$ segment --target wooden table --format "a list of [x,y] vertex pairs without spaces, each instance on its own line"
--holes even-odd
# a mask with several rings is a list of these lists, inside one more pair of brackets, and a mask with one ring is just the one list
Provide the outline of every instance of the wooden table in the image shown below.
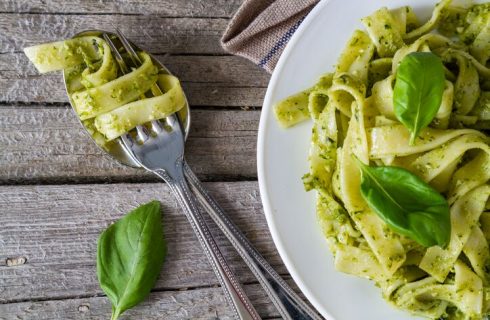
[[[228,55],[220,48],[219,40],[230,18],[243,0],[131,0],[109,1],[0,0],[0,319],[109,319],[111,306],[97,283],[95,265],[97,237],[108,225],[139,204],[156,198],[162,202],[169,252],[159,279],[148,300],[124,315],[122,319],[232,319],[232,314],[215,277],[189,225],[165,185],[145,172],[120,165],[106,156],[95,146],[79,124],[67,101],[60,72],[40,76],[22,53],[22,47],[68,38],[80,31],[93,28],[112,30],[117,27],[133,41],[158,57],[181,79],[192,108],[193,123],[186,150],[189,163],[224,208],[252,242],[280,274],[290,279],[276,251],[267,228],[259,196],[256,167],[256,142],[260,109],[269,77],[266,72],[244,59]],[[257,282],[223,236],[217,234],[219,243],[254,304],[265,320],[280,317]]]

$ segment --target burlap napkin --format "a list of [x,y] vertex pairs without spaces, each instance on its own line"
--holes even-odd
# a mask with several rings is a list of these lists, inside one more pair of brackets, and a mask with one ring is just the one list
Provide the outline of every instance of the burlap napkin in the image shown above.
[[230,22],[222,38],[222,46],[227,52],[247,58],[254,62],[268,71],[272,72],[285,46],[301,23],[305,17],[319,0],[245,0]]

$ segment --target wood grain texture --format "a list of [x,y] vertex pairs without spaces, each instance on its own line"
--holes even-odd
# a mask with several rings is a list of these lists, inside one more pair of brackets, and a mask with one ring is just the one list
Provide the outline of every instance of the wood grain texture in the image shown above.
[[213,18],[167,18],[156,15],[89,15],[23,14],[0,14],[0,53],[11,52],[20,52],[24,47],[69,38],[84,30],[100,29],[110,31],[118,28],[131,40],[142,45],[145,50],[154,53],[220,54],[224,53],[219,40],[227,25],[229,19]]
[[60,14],[89,13],[97,12],[101,14],[119,13],[124,14],[141,14],[146,15],[150,13],[164,16],[177,17],[187,16],[192,17],[229,17],[236,11],[243,0],[204,0],[206,1],[195,0],[109,0],[102,1],[96,0],[86,0],[82,1],[72,0],[57,1],[53,0],[2,0],[0,3],[0,12],[35,13],[56,13]]
[[[234,319],[213,273],[188,223],[166,185],[162,183],[140,183],[158,181],[144,172],[119,165],[96,147],[79,124],[67,102],[60,73],[39,75],[23,54],[22,47],[68,38],[81,31],[89,29],[121,30],[130,39],[149,52],[156,54],[181,80],[192,108],[192,130],[186,146],[187,159],[199,178],[210,181],[256,179],[256,145],[259,111],[269,78],[268,74],[247,60],[227,55],[220,46],[220,39],[231,16],[244,0],[0,0],[0,227],[0,320],[6,319],[109,319],[111,305],[98,286],[95,269],[96,242],[99,235],[108,225],[139,204],[156,198],[162,202],[165,234],[169,244],[169,253],[156,286],[149,299],[124,315],[121,319]],[[209,182],[205,184],[232,219],[277,271],[285,276],[293,288],[297,289],[287,273],[272,242],[263,214],[256,181],[230,182]],[[228,243],[212,223],[212,229],[225,256],[241,281],[246,283],[245,290],[264,319],[280,319],[278,314],[250,272]],[[89,184],[65,185],[72,182]]]
[[[262,69],[250,62],[242,58],[233,56],[185,56],[157,55],[156,57],[166,65],[172,73],[178,76],[181,80],[190,104],[194,106],[261,106],[266,87],[270,76]],[[36,70],[23,53],[0,54],[0,101],[7,102],[68,102],[62,78],[61,72],[52,73],[41,75]]]
[[[120,165],[96,146],[80,124],[70,107],[51,107],[43,105],[26,107],[16,107],[0,106],[0,170],[0,183],[74,182],[105,181],[122,181],[126,179],[133,181],[158,181],[157,179],[143,171]],[[192,126],[186,146],[186,158],[193,169],[203,180],[218,179],[243,178],[254,179],[256,175],[256,145],[259,111],[207,110],[193,110],[192,115]]]
[[[187,291],[174,291],[154,292],[150,294],[149,298],[134,308],[124,313],[119,319],[124,320],[136,319],[147,320],[211,320],[235,320],[231,309],[227,304],[221,288],[214,287]],[[111,313],[111,305],[106,297],[92,297],[90,298],[79,298],[56,301],[28,302],[0,305],[0,320],[50,320],[54,319],[73,320],[83,319],[100,320],[109,320]],[[258,284],[244,285],[245,291],[263,319],[272,320],[277,320],[281,319],[271,303]]]
[[[33,300],[64,299],[80,296],[91,296],[103,294],[97,283],[95,266],[96,256],[96,242],[99,235],[108,225],[139,204],[155,199],[161,201],[164,221],[164,230],[168,243],[168,254],[155,290],[171,290],[214,286],[218,283],[187,220],[165,184],[150,184],[73,185],[55,186],[0,186],[0,241],[2,248],[0,252],[0,304]],[[257,182],[234,182],[230,183],[207,183],[206,185],[230,217],[278,272],[282,273],[286,271],[279,258],[270,237],[262,211]],[[216,238],[223,253],[242,282],[251,282],[255,279],[224,237],[220,233]],[[8,265],[7,260],[20,259],[21,263]],[[211,223],[211,230],[216,235],[216,227]]]

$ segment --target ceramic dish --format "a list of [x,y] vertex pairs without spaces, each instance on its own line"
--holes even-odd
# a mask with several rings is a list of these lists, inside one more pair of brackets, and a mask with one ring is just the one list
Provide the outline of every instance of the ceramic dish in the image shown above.
[[395,8],[406,5],[412,6],[422,22],[429,18],[436,1],[426,0],[373,0],[367,1],[345,0],[325,0],[320,2],[308,16],[289,42],[282,55],[271,78],[263,106],[259,129],[258,150],[258,173],[260,190],[267,220],[273,239],[283,260],[292,276],[302,291],[310,301],[327,320],[344,320],[415,319],[408,314],[395,309],[382,299],[380,290],[367,280],[337,272],[334,268],[333,259],[316,218],[314,192],[305,192],[301,178],[308,170],[307,160],[311,131],[311,122],[306,122],[287,130],[280,128],[274,117],[272,108],[275,103],[290,95],[313,85],[321,74],[332,70],[342,49],[355,29],[364,29],[360,22],[361,18],[370,14],[381,7]]

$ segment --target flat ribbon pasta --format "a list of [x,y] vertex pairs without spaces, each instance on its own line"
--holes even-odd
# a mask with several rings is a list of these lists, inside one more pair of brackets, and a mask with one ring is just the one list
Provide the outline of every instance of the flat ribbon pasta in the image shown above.
[[156,83],[158,70],[153,64],[149,55],[141,52],[140,56],[143,62],[141,66],[135,70],[112,81],[97,87],[91,88],[73,93],[71,97],[75,110],[79,115],[81,120],[85,120],[110,111],[126,104],[139,98],[143,93],[147,91]]
[[[490,313],[490,184],[490,148],[486,130],[490,129],[490,70],[487,66],[490,55],[490,4],[462,8],[451,6],[449,0],[444,0],[437,4],[429,21],[421,25],[410,6],[392,10],[382,8],[362,20],[367,32],[356,30],[344,48],[333,73],[323,76],[316,85],[279,103],[275,108],[276,116],[283,126],[290,126],[308,118],[314,120],[309,158],[310,170],[303,178],[307,190],[314,189],[318,191],[316,210],[337,270],[374,281],[390,303],[413,314],[434,319],[481,319]],[[436,246],[425,248],[416,242],[393,231],[370,208],[360,193],[361,176],[353,156],[365,163],[403,167],[424,180],[445,197],[449,206],[451,229],[450,240],[446,249]],[[444,64],[446,81],[441,104],[431,124],[421,131],[414,144],[409,144],[410,134],[406,127],[398,121],[393,109],[394,84],[399,63],[404,57],[413,52],[431,52],[440,57]],[[441,33],[432,33],[437,28]]]
[[[95,36],[84,36],[71,39],[29,47],[23,50],[40,73],[58,70],[64,70],[65,81],[71,102],[80,119],[97,144],[105,148],[115,139],[136,127],[152,120],[162,119],[179,110],[187,103],[179,81],[176,77],[166,74],[160,74],[150,55],[144,52],[137,53],[142,61],[142,65],[125,74],[118,74],[119,69],[108,44],[102,38]],[[151,90],[153,97],[148,99],[144,94]],[[308,92],[302,95],[308,101],[309,96]],[[157,82],[162,92],[155,89]],[[298,113],[297,105],[293,112]]]
[[184,106],[186,102],[183,90],[178,79],[171,75],[158,75],[158,81],[159,87],[163,89],[165,93],[161,95],[150,98],[140,100],[124,105],[109,112],[101,114],[95,117],[95,126],[100,133],[103,134],[108,141],[115,139],[138,125],[142,125],[152,120],[164,118],[178,111]]

